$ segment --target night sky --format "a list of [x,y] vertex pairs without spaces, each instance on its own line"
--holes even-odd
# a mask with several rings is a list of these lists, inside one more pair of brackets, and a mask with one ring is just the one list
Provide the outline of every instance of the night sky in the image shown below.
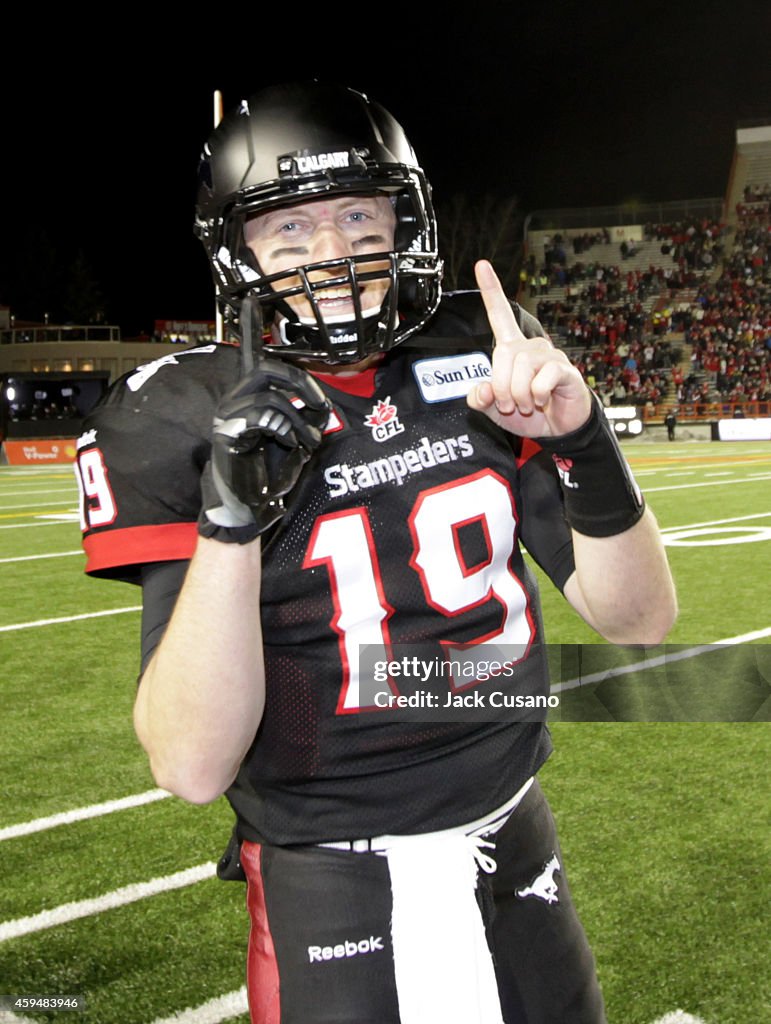
[[269,82],[318,77],[351,85],[385,104],[404,126],[433,185],[437,200],[468,190],[517,197],[522,210],[722,196],[727,185],[737,121],[771,117],[770,19],[766,6],[756,2],[637,3],[569,1],[540,5],[470,4],[464,14],[438,17],[426,5],[328,5],[311,22],[301,22],[291,6],[216,7],[210,21],[164,29],[125,6],[116,27],[77,24],[72,14],[55,21],[34,13],[15,39],[5,40],[3,150],[0,172],[0,302],[21,318],[20,301],[82,252],[106,296],[108,318],[131,335],[163,318],[194,319],[211,317],[212,289],[203,251],[191,232],[198,152],[212,125],[212,91],[222,89],[227,107]]

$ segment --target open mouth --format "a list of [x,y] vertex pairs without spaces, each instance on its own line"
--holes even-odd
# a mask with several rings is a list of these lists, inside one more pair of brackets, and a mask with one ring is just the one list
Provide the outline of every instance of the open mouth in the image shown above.
[[[331,287],[316,287],[313,291],[314,299],[325,322],[331,324],[349,321],[355,316],[356,311],[354,303],[352,287],[347,284]],[[369,317],[375,315],[379,312],[387,289],[378,283],[379,287],[369,287],[367,283],[360,284],[358,291],[362,317]],[[315,317],[307,315],[307,309],[299,318],[301,322],[311,325],[315,323]]]
[[[353,293],[350,287],[342,286],[334,288],[318,289],[314,291],[314,296],[321,309],[333,309],[345,306],[353,308]],[[360,287],[359,292],[360,296],[364,294],[365,289]]]
[[[331,325],[342,323],[350,323],[354,316],[353,302],[348,301],[336,306],[331,306],[319,301],[319,307],[324,323]],[[379,304],[371,308],[363,308],[361,314],[364,319],[377,315],[380,311],[381,306]],[[316,317],[298,316],[300,323],[313,327],[317,325]]]

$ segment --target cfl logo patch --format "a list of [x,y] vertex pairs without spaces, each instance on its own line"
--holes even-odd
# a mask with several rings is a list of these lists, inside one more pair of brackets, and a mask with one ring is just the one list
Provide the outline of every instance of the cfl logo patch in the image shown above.
[[381,400],[374,406],[371,413],[365,417],[364,424],[371,428],[372,436],[375,441],[382,442],[403,432],[404,428],[399,419],[396,406],[391,404],[389,395],[385,400]]
[[553,458],[563,486],[570,489],[579,489],[579,484],[571,479],[570,475],[573,465],[572,459],[565,459],[554,454]]

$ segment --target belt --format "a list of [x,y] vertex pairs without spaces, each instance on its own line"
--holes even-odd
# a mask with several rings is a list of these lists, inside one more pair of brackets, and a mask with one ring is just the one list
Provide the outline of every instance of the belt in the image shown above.
[[394,835],[388,834],[358,839],[318,843],[319,847],[358,853],[370,853],[385,854],[393,847],[429,836],[433,838],[450,837],[463,835],[471,839],[476,849],[475,857],[480,867],[488,873],[495,872],[495,862],[480,849],[480,845],[492,847],[495,844],[484,842],[483,836],[497,833],[524,797],[535,780],[532,776],[508,801],[488,814],[473,821],[447,829],[426,833]]

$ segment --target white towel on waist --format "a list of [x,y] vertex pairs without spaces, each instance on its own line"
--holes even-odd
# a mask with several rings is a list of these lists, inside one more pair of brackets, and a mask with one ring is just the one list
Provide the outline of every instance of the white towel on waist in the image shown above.
[[495,973],[482,919],[475,895],[477,880],[480,838],[456,832],[444,832],[393,838],[386,851],[390,874],[393,900],[392,938],[401,1024],[503,1024]]

